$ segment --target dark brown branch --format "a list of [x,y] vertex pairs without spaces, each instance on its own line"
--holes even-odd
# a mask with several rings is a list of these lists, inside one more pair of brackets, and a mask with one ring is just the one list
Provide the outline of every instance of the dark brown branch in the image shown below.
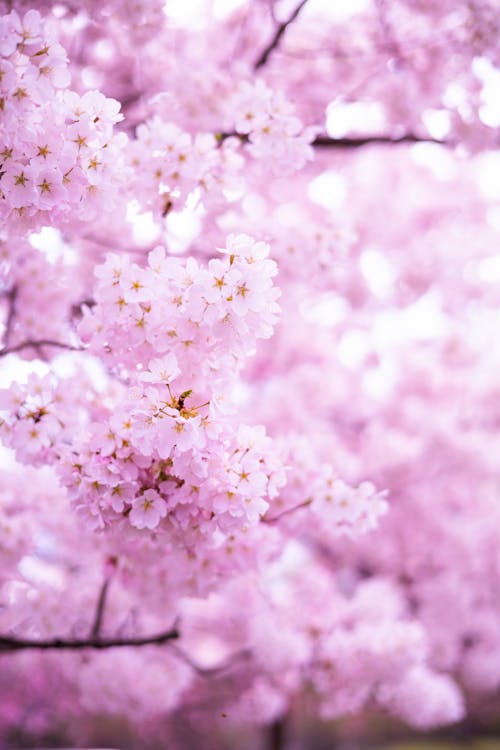
[[273,722],[267,729],[267,744],[268,750],[283,750],[286,742],[286,725],[285,716]]
[[99,636],[103,622],[104,614],[108,592],[110,584],[110,578],[106,578],[102,585],[97,602],[94,622],[90,634],[90,638],[95,640],[99,638]]
[[5,295],[7,299],[8,305],[8,309],[7,316],[5,324],[4,339],[4,343],[6,347],[9,341],[14,321],[17,293],[17,287],[13,286]]
[[[449,146],[455,145],[452,141],[442,140],[408,133],[402,136],[395,137],[380,135],[374,135],[354,137],[331,137],[324,135],[317,136],[310,145],[315,148],[321,148],[353,149],[368,145],[389,145],[427,143]],[[215,136],[220,145],[227,139],[231,137],[237,138],[244,144],[248,143],[249,139],[248,135],[231,132],[220,132]]]
[[270,55],[278,46],[281,40],[281,39],[289,25],[295,20],[308,0],[301,0],[301,1],[289,17],[289,18],[280,24],[278,26],[273,37],[254,64],[254,70],[257,70],[266,64]]
[[9,354],[16,353],[30,347],[37,349],[43,346],[49,346],[64,349],[71,351],[83,351],[85,347],[77,346],[49,339],[41,339],[39,340],[27,340],[11,347],[6,347],[0,351],[0,357],[5,356]]
[[168,631],[150,636],[125,638],[100,638],[74,639],[56,638],[43,640],[29,639],[5,636],[0,636],[0,653],[12,652],[24,650],[72,650],[95,649],[101,650],[110,648],[133,647],[140,647],[150,645],[160,645],[179,638],[181,634],[175,625]]
[[399,137],[393,137],[380,135],[376,136],[344,137],[339,138],[324,136],[319,136],[313,141],[311,145],[318,148],[358,148],[367,145],[375,144],[388,145],[395,145],[405,143],[430,143],[448,146],[453,146],[453,142],[427,137],[421,137],[410,133]]

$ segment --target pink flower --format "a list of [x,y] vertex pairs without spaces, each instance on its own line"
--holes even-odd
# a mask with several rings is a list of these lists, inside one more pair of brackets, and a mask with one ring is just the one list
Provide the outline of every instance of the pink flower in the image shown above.
[[43,168],[36,174],[35,184],[38,195],[38,207],[44,210],[48,210],[55,206],[60,206],[66,197],[66,191],[63,185],[63,178],[57,166],[52,168]]
[[170,352],[163,357],[154,359],[149,362],[147,371],[140,374],[140,380],[146,382],[171,384],[177,378],[180,373],[180,369],[176,358],[174,354]]
[[254,85],[248,82],[241,82],[232,102],[232,109],[235,119],[235,128],[238,133],[246,134],[252,131],[265,126],[268,122],[270,117],[269,112],[273,92],[259,78]]
[[151,530],[157,527],[161,519],[165,517],[167,513],[167,507],[165,502],[155,490],[148,489],[141,495],[135,498],[132,504],[132,508],[129,515],[129,520],[131,525],[139,529],[147,528]]
[[37,203],[38,197],[35,185],[36,174],[34,169],[21,163],[8,161],[5,165],[5,171],[2,177],[1,184],[1,188],[9,204],[14,208],[29,206]]
[[4,57],[8,57],[13,54],[16,49],[18,44],[23,40],[23,29],[17,12],[13,12],[5,16],[0,16],[0,54]]
[[42,41],[43,29],[42,19],[39,12],[35,10],[29,10],[23,17],[21,27],[21,31],[23,50],[28,50],[28,53],[31,53],[31,49],[33,45],[37,45]]

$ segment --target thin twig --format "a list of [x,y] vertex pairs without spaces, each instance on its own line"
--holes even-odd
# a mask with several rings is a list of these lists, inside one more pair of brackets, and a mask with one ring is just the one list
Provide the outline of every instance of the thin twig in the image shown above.
[[7,316],[5,324],[4,337],[3,335],[5,347],[8,345],[9,339],[11,334],[14,321],[16,302],[17,292],[17,288],[18,287],[14,286],[6,293],[6,297],[8,302],[8,309]]
[[180,633],[175,625],[171,630],[150,636],[123,638],[102,638],[72,639],[56,638],[43,640],[29,639],[5,636],[0,636],[0,652],[12,652],[24,650],[71,650],[94,649],[102,650],[110,648],[131,647],[140,647],[150,645],[159,645],[180,638]]
[[296,505],[283,511],[276,516],[270,518],[262,517],[262,522],[271,524],[279,521],[283,517],[311,505],[313,499],[308,499]]
[[31,348],[38,349],[43,346],[50,346],[71,351],[83,351],[85,347],[78,346],[74,346],[70,344],[49,339],[41,339],[39,340],[27,340],[11,347],[6,347],[0,350],[0,357],[6,356],[6,355],[19,352],[26,348]]
[[105,606],[106,606],[106,601],[111,579],[108,577],[103,581],[97,602],[94,622],[90,634],[90,638],[98,640],[103,622]]
[[280,24],[276,29],[273,37],[254,64],[254,70],[257,70],[266,64],[270,55],[278,46],[282,37],[291,23],[295,20],[308,0],[301,0],[301,1],[289,17],[289,18]]

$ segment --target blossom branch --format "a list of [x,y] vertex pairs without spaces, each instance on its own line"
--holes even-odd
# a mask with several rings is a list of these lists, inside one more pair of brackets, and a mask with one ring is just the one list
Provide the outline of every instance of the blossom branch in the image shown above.
[[301,0],[301,1],[289,17],[289,18],[280,24],[277,28],[273,37],[254,64],[254,70],[257,70],[266,64],[270,55],[278,46],[281,40],[281,39],[289,25],[295,20],[308,0]]
[[41,339],[39,340],[27,340],[11,347],[6,347],[0,350],[0,357],[5,356],[9,354],[16,353],[30,347],[37,349],[43,346],[49,346],[64,349],[71,351],[83,351],[85,347],[78,346],[74,346],[70,344],[49,339]]
[[109,638],[91,637],[84,639],[73,639],[55,638],[43,640],[29,639],[5,636],[0,636],[0,652],[12,652],[24,650],[72,650],[95,649],[101,650],[110,648],[133,647],[140,647],[150,645],[160,645],[179,638],[181,634],[175,625],[171,629],[158,634],[142,637],[120,638]]

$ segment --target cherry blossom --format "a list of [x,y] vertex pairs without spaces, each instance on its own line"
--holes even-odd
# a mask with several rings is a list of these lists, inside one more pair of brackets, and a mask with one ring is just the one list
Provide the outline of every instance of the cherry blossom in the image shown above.
[[0,674],[0,746],[173,747],[306,748],[317,744],[367,747],[416,733],[495,731],[500,673],[498,448],[499,192],[497,183],[499,27],[495,2],[388,0],[328,4],[309,0],[184,4],[159,0],[0,0]]

